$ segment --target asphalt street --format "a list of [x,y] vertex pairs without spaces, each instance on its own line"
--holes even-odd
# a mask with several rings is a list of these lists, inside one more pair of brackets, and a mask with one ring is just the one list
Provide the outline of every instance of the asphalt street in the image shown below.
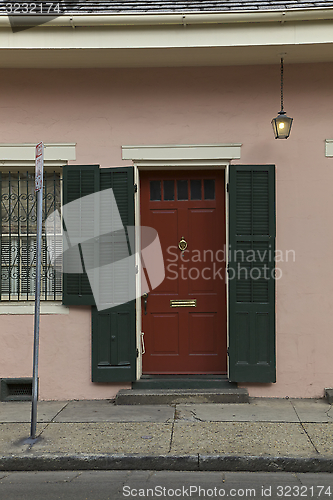
[[182,498],[200,498],[204,499],[213,498],[267,498],[276,499],[297,497],[329,500],[333,495],[333,475],[328,473],[286,473],[206,472],[150,471],[72,471],[34,472],[0,472],[0,500],[110,500],[144,498],[159,499]]

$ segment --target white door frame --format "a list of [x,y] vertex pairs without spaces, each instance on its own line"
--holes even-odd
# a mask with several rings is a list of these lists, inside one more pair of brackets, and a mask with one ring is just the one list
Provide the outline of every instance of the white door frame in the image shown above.
[[[135,197],[135,226],[140,228],[140,170],[200,170],[225,169],[225,188],[226,238],[226,252],[228,261],[228,223],[229,219],[228,206],[228,193],[227,186],[229,175],[229,165],[232,159],[240,159],[240,152],[241,144],[221,144],[217,145],[175,145],[153,146],[122,146],[122,153],[123,160],[132,160],[134,168],[134,182],[137,186]],[[136,376],[138,380],[142,374],[142,354],[144,351],[144,332],[142,332],[141,279],[141,262],[139,252],[136,255],[136,263],[138,271],[136,281],[136,332],[137,364]],[[228,288],[228,282],[226,283],[227,309],[227,341],[229,345]],[[136,231],[136,248],[141,248],[140,235],[140,231]]]

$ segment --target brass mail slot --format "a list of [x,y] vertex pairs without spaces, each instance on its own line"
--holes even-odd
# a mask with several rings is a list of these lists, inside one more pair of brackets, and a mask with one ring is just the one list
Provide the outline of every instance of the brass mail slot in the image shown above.
[[186,300],[170,300],[170,307],[196,307],[196,299],[188,299]]

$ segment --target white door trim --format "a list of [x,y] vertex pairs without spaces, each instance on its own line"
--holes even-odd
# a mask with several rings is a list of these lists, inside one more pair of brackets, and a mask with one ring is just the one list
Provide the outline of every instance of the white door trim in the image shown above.
[[[137,186],[137,190],[135,196],[135,223],[136,227],[140,227],[140,170],[200,170],[225,169],[226,231],[226,251],[228,252],[229,243],[228,198],[227,186],[230,161],[233,159],[239,159],[241,144],[229,145],[183,146],[122,146],[123,159],[132,160],[134,167],[134,181]],[[141,272],[138,272],[136,276],[136,288],[137,292],[136,307],[136,346],[138,354],[137,359],[137,379],[141,378],[142,370],[142,322],[141,283]],[[227,342],[229,346],[228,282],[226,283],[227,305]],[[136,248],[141,248],[140,236],[140,232],[136,230]],[[137,263],[139,271],[141,264],[139,257]],[[212,157],[214,153],[218,153],[218,157]],[[198,156],[194,158],[194,151]]]
[[180,168],[198,166],[219,166],[222,162],[227,163],[234,159],[240,159],[241,143],[237,144],[222,144],[200,145],[156,145],[134,146],[122,146],[122,160],[132,160],[133,163],[141,167],[168,167],[173,166]]

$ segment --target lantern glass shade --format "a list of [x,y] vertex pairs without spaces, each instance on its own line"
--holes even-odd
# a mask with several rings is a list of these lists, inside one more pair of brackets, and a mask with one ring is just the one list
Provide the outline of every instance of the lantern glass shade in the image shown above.
[[292,124],[293,118],[288,117],[286,116],[284,111],[280,111],[277,117],[272,119],[271,123],[272,123],[275,139],[286,139],[289,137]]

